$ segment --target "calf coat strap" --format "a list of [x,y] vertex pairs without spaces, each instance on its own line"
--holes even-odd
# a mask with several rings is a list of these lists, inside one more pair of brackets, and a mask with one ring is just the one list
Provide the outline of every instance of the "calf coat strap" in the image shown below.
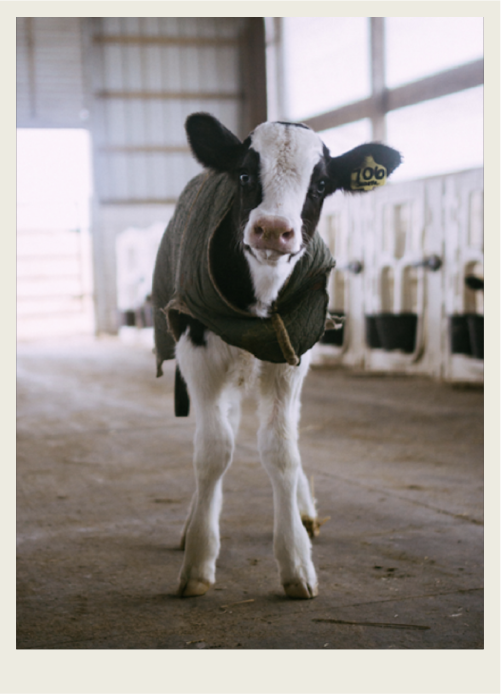
[[286,328],[278,312],[272,312],[271,317],[273,327],[283,355],[287,363],[293,366],[300,364],[300,357],[297,356],[292,345]]
[[157,375],[161,375],[161,362],[175,357],[175,342],[179,339],[183,323],[181,313],[195,318],[229,344],[247,350],[259,359],[276,363],[298,364],[301,356],[320,339],[324,331],[328,299],[326,288],[328,277],[334,263],[329,250],[316,231],[304,254],[298,262],[274,304],[270,318],[260,318],[233,305],[219,290],[213,276],[210,263],[211,242],[226,215],[230,212],[236,189],[233,181],[226,174],[204,173],[191,180],[181,195],[174,215],[166,230],[159,249],[154,275],[152,298],[154,307],[155,342],[157,358]]

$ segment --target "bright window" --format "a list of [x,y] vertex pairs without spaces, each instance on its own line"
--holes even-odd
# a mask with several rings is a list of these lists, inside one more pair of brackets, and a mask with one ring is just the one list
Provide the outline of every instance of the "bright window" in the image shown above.
[[77,129],[17,129],[17,184],[18,226],[25,228],[90,228],[91,169],[90,138],[88,131]]
[[[339,17],[301,17],[282,19],[284,117],[291,120],[307,120],[370,97],[370,38],[371,18]],[[389,112],[385,115],[387,143],[401,150],[404,156],[404,163],[394,175],[392,180],[418,178],[483,166],[483,85]],[[389,90],[483,58],[483,17],[385,17],[384,22],[384,57],[386,86]],[[370,118],[325,130],[320,134],[333,154],[338,154],[373,138]],[[375,55],[376,67],[379,57]]]
[[371,124],[369,119],[365,119],[321,132],[319,134],[323,141],[329,149],[332,156],[338,156],[371,139]]
[[456,66],[483,58],[483,17],[387,17],[385,21],[386,33],[386,82],[388,87],[392,88]]
[[387,142],[403,153],[404,163],[393,175],[392,180],[416,178],[434,175],[483,166],[483,86],[387,113]]
[[368,18],[338,17],[283,18],[283,42],[284,48],[286,107],[287,117],[293,120],[301,120],[369,96],[370,89],[369,66],[369,30]]
[[90,216],[91,179],[90,135],[85,130],[19,129],[17,133],[17,334],[18,340],[88,334],[94,333],[93,289],[91,261]]

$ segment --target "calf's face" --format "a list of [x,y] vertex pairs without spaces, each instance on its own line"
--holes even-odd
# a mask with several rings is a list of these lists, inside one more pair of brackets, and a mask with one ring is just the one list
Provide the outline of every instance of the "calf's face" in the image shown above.
[[[272,259],[281,255],[296,255],[308,240],[303,235],[303,219],[302,214],[305,202],[309,195],[310,182],[314,170],[324,156],[322,141],[312,130],[303,127],[278,123],[264,123],[256,128],[250,136],[249,156],[245,157],[240,168],[239,181],[241,192],[240,199],[244,201],[248,198],[246,191],[248,176],[255,181],[259,181],[261,195],[258,204],[252,206],[243,230],[243,243],[260,257]],[[316,196],[314,206],[320,211],[322,196]],[[251,167],[246,166],[246,158],[255,164]],[[247,201],[244,209],[251,207]]]
[[[197,113],[187,117],[186,128],[192,151],[200,163],[213,170],[231,175],[239,189],[233,213],[243,250],[260,264],[274,264],[299,258],[316,228],[325,197],[339,189],[351,191],[362,191],[380,184],[401,162],[399,153],[388,147],[375,143],[360,146],[339,157],[332,157],[320,138],[314,131],[303,125],[278,122],[262,123],[242,142],[210,114]],[[372,171],[372,179],[365,174]]]

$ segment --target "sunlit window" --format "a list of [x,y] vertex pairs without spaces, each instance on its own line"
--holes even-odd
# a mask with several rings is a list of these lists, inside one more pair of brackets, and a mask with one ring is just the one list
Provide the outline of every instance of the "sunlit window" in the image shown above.
[[355,147],[371,139],[371,124],[369,119],[364,119],[359,121],[323,131],[319,134],[323,141],[329,149],[332,156],[338,156]]
[[[300,17],[282,19],[283,95],[282,115],[289,119],[307,121],[324,114],[323,123],[340,122],[349,116],[362,119],[322,131],[321,136],[334,155],[373,139],[384,139],[403,153],[404,163],[393,176],[392,181],[443,174],[483,166],[483,86],[465,89],[443,97],[429,98],[414,105],[385,113],[380,102],[373,100],[371,118],[361,118],[368,113],[366,100],[371,97],[371,65],[375,66],[375,75],[385,75],[385,86],[390,91],[406,84],[412,94],[412,82],[483,59],[483,17],[386,17],[382,19],[366,17]],[[352,104],[351,111],[328,115],[347,104]],[[371,55],[371,30],[376,40]],[[378,37],[383,39],[384,51],[379,50]],[[316,128],[319,121],[314,119],[310,124]],[[418,90],[413,98],[423,98]]]
[[94,330],[93,290],[91,262],[90,215],[91,177],[90,134],[85,130],[21,129],[17,131],[17,336],[19,340],[75,335],[92,334]]
[[414,178],[434,175],[483,166],[483,87],[478,87],[444,97],[428,101],[409,107],[393,111],[387,114],[387,141],[404,153],[404,164],[393,174],[393,180]]
[[18,129],[17,134],[17,186],[18,226],[33,228],[89,228],[91,187],[90,136],[88,131],[75,129]]
[[385,21],[386,41],[386,83],[389,89],[424,77],[483,57],[483,17],[387,17]]
[[288,117],[295,120],[300,120],[366,97],[370,90],[369,67],[369,49],[368,18],[346,17],[295,17],[283,19],[283,40],[285,64],[286,110]]

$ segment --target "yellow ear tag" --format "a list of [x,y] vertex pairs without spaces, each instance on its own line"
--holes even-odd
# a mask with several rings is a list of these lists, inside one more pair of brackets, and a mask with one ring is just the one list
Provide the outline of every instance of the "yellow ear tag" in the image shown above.
[[387,175],[387,169],[383,166],[375,162],[372,156],[367,156],[359,169],[354,170],[351,174],[351,190],[368,191],[372,190],[376,187],[384,185],[386,183]]

